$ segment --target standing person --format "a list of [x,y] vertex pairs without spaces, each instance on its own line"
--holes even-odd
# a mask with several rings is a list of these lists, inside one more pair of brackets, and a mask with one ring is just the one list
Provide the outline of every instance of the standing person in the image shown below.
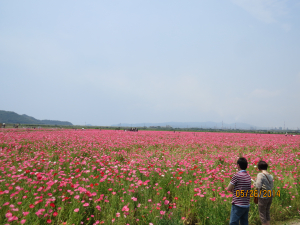
[[267,172],[268,164],[264,161],[260,161],[257,166],[260,173],[258,173],[256,181],[255,180],[254,185],[258,190],[258,206],[259,214],[262,225],[270,225],[270,209],[272,202],[272,198],[273,198],[272,194],[273,184],[273,176],[271,175]]
[[227,188],[228,191],[233,191],[232,205],[230,219],[230,225],[248,225],[248,216],[250,204],[251,176],[246,171],[248,164],[247,160],[242,157],[237,160],[237,164],[238,172],[234,174]]

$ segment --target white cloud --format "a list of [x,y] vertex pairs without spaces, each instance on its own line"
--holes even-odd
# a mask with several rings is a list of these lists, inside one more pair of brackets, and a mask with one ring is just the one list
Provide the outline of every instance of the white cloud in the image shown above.
[[275,97],[279,95],[280,95],[280,91],[270,91],[262,89],[257,89],[253,91],[250,95],[251,97],[262,98],[268,98]]
[[[269,24],[270,23],[274,23],[278,22],[280,16],[287,14],[286,0],[230,0],[234,3],[242,8],[248,12],[257,19]],[[283,28],[286,29],[290,26],[287,24],[282,24]]]

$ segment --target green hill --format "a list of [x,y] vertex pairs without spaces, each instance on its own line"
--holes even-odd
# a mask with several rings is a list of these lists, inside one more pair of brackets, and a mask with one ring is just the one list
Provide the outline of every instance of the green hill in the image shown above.
[[69,125],[67,126],[74,125],[71,123],[66,121],[48,120],[39,120],[25,114],[21,115],[17,114],[18,113],[8,111],[0,110],[0,123],[13,124],[25,124],[44,125]]

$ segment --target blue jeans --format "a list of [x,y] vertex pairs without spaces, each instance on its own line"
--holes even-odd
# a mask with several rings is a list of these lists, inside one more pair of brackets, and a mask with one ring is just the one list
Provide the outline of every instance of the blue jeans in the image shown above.
[[232,205],[230,219],[230,225],[248,225],[248,219],[249,207],[247,208],[240,207],[235,205]]

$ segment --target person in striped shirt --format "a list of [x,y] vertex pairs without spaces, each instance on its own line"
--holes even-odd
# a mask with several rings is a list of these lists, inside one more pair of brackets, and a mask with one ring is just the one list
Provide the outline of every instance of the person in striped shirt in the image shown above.
[[232,205],[230,219],[230,225],[248,225],[248,216],[250,204],[251,177],[250,176],[246,171],[248,164],[247,160],[242,157],[237,160],[237,164],[238,172],[234,174],[227,188],[228,191],[233,192]]

